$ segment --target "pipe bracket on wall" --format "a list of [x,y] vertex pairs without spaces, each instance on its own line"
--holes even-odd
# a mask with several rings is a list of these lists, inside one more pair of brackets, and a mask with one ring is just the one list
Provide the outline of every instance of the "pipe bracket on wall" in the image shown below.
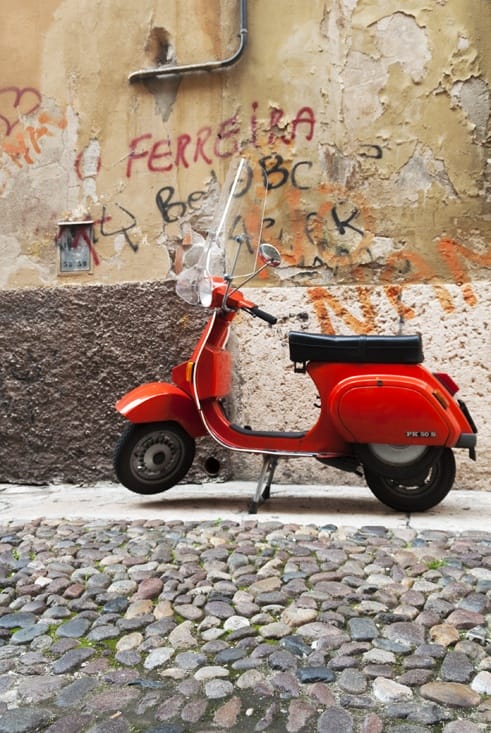
[[232,65],[238,61],[242,55],[246,47],[248,31],[247,26],[247,0],[240,0],[240,27],[239,34],[240,40],[238,49],[228,58],[221,60],[215,60],[199,64],[179,65],[171,66],[171,65],[139,70],[131,73],[128,78],[130,82],[135,82],[150,79],[160,78],[166,76],[177,76],[188,73],[193,73],[205,71],[209,72],[221,69]]

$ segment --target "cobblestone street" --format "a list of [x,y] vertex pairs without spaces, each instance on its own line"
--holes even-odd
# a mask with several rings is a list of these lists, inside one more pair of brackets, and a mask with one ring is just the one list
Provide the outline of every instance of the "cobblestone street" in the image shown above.
[[195,521],[53,519],[2,522],[0,529],[0,733],[208,733],[212,731],[314,733],[421,733],[429,730],[447,733],[484,733],[491,726],[491,532],[472,530],[460,532],[374,525],[354,528],[306,525],[252,519]]

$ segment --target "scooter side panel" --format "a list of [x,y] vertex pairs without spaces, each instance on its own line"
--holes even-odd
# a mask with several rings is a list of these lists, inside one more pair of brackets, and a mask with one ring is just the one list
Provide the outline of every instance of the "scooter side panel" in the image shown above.
[[116,404],[116,409],[132,423],[144,423],[170,421],[180,424],[186,432],[193,437],[203,436],[206,432],[198,412],[191,397],[178,387],[172,384],[159,382],[153,382],[141,385],[124,395]]
[[332,391],[329,402],[330,411],[334,422],[341,435],[351,442],[360,443],[385,443],[403,445],[417,444],[454,446],[460,434],[460,427],[453,414],[451,403],[442,402],[429,384],[416,378],[380,374],[376,376],[353,377],[342,381]]
[[225,349],[207,345],[203,351],[196,365],[195,388],[200,400],[204,400],[211,397],[218,398],[226,397],[230,393],[232,380],[232,360],[230,352],[226,351]]

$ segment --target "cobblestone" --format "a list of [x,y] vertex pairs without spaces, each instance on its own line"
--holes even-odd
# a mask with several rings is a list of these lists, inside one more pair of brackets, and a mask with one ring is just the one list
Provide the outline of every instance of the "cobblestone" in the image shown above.
[[209,733],[221,730],[244,733],[384,733],[418,733],[434,727],[446,733],[485,733],[491,722],[491,532],[393,531],[381,526],[356,529],[251,521],[196,522],[36,520],[0,526],[0,733]]

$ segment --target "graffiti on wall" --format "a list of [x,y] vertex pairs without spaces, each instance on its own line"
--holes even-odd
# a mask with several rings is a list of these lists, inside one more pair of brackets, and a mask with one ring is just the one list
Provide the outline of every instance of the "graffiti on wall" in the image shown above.
[[52,137],[57,130],[62,130],[66,129],[67,122],[64,116],[56,117],[46,111],[42,110],[41,103],[42,99],[39,91],[31,87],[23,87],[9,86],[0,88],[0,141],[0,153],[4,153],[18,168],[28,165],[32,165],[42,152],[40,144],[41,139],[48,136]]
[[[491,266],[491,251],[485,247],[479,252],[445,236],[421,254],[408,247],[376,257],[374,247],[377,228],[375,212],[363,195],[338,184],[332,183],[309,184],[307,174],[315,163],[307,160],[289,163],[276,153],[260,159],[269,193],[273,200],[266,213],[263,228],[263,238],[280,249],[283,262],[289,269],[291,277],[307,283],[313,273],[325,273],[325,279],[333,283],[342,281],[356,284],[364,319],[352,316],[339,301],[324,287],[309,288],[308,292],[327,331],[333,330],[328,313],[329,308],[355,331],[366,332],[375,328],[375,310],[371,303],[371,289],[376,285],[382,285],[389,301],[401,318],[407,320],[415,316],[414,311],[402,303],[403,286],[418,283],[430,283],[443,310],[449,313],[458,307],[444,281],[459,284],[464,303],[472,307],[477,304],[477,297],[472,286],[472,270]],[[168,186],[158,190],[157,205],[165,224],[177,221],[196,207],[205,195],[205,191],[194,191],[184,200],[177,199],[173,188]],[[250,235],[247,219],[235,222],[242,232]],[[238,195],[247,193],[248,182]],[[377,158],[383,153],[376,150]]]
[[[459,284],[463,299],[471,308],[478,303],[471,281],[472,267],[481,268],[491,265],[491,254],[487,249],[480,253],[450,238],[442,238],[423,255],[409,248],[389,253],[376,261],[372,246],[377,228],[374,210],[362,194],[332,182],[311,184],[308,177],[315,163],[310,160],[287,162],[278,152],[260,158],[271,201],[264,223],[263,238],[280,248],[284,265],[302,275],[325,271],[333,282],[343,280],[355,283],[362,316],[353,314],[346,305],[324,287],[306,288],[324,332],[333,332],[332,313],[354,332],[363,333],[377,330],[373,289],[374,285],[382,285],[389,304],[402,322],[416,317],[414,310],[402,302],[404,285],[426,282],[430,283],[444,312],[450,313],[458,307],[453,296],[442,280]],[[158,190],[155,201],[164,225],[178,223],[191,212],[198,212],[208,193],[204,190],[193,190],[184,199],[178,196],[173,186],[167,184]],[[127,229],[110,230],[106,224],[110,219],[104,212],[100,221],[100,233],[107,237],[122,232],[135,253],[138,248],[130,242],[128,231],[137,224],[135,217],[121,206],[131,219]],[[383,157],[383,150],[374,144],[359,154],[379,159]],[[248,221],[238,221],[234,224],[247,234]]]
[[[491,267],[491,251],[487,249],[479,253],[450,238],[440,238],[435,249],[437,256],[431,263],[411,252],[403,252],[397,256],[388,257],[382,268],[376,284],[381,284],[389,305],[396,313],[401,324],[416,317],[416,313],[413,308],[403,303],[404,290],[408,285],[429,282],[443,313],[452,313],[459,307],[448,286],[433,281],[446,269],[450,280],[459,286],[460,296],[468,306],[475,307],[478,301],[471,279],[471,266]],[[324,287],[307,288],[307,294],[313,306],[323,333],[336,333],[332,317],[334,316],[353,332],[359,334],[378,331],[377,312],[379,307],[375,302],[373,286],[357,284],[356,293],[359,309],[355,315],[342,300]],[[404,284],[386,284],[395,281],[402,262],[403,267],[407,268]]]
[[107,214],[107,207],[103,205],[101,219],[96,223],[100,223],[100,232],[103,237],[113,237],[120,234],[123,236],[126,243],[135,254],[138,250],[138,244],[133,242],[128,233],[137,226],[137,221],[135,216],[127,209],[117,202],[115,204],[122,213],[128,217],[128,225],[119,227],[115,226],[111,227],[111,231],[108,231],[107,223],[111,221],[113,217]]
[[10,136],[15,127],[19,124],[21,118],[29,115],[37,111],[41,105],[41,96],[38,90],[31,87],[20,88],[15,86],[6,87],[0,88],[0,109],[2,109],[2,113],[0,113],[0,122],[4,128],[4,132],[6,137]]
[[[424,254],[407,247],[402,250],[385,252],[382,257],[374,251],[377,228],[375,209],[360,191],[333,181],[324,181],[315,173],[318,162],[305,157],[291,161],[289,153],[282,156],[277,150],[292,149],[292,143],[307,143],[314,139],[318,122],[314,108],[303,106],[290,116],[282,108],[273,107],[259,120],[259,101],[253,101],[246,115],[235,114],[219,122],[216,126],[204,125],[196,131],[183,131],[173,137],[160,138],[149,132],[130,139],[125,157],[121,158],[122,173],[128,180],[140,175],[155,174],[164,179],[155,196],[155,203],[165,231],[167,225],[181,222],[202,209],[209,191],[196,189],[184,196],[165,180],[165,175],[203,163],[209,166],[213,177],[213,163],[233,157],[244,147],[257,151],[264,172],[269,203],[262,236],[280,249],[287,279],[308,285],[313,282],[349,282],[357,286],[362,316],[355,316],[323,286],[308,287],[308,292],[325,330],[332,330],[330,311],[355,331],[371,331],[375,326],[371,287],[382,284],[389,302],[402,319],[414,317],[413,309],[402,304],[401,292],[405,284],[426,282],[431,284],[443,310],[448,313],[456,307],[450,291],[443,282],[459,283],[464,301],[472,307],[478,302],[471,280],[473,268],[486,268],[491,264],[489,249],[479,252],[452,239],[442,238]],[[38,163],[42,154],[42,139],[65,129],[67,122],[64,116],[56,116],[44,110],[40,93],[36,88],[11,85],[0,88],[0,152],[18,168]],[[97,248],[99,237],[110,238],[120,235],[134,254],[139,250],[135,235],[137,215],[121,202],[104,205],[94,220],[92,234],[85,246],[95,267],[101,263]],[[76,155],[74,167],[78,179],[97,178],[102,168],[100,146],[89,146]],[[384,159],[384,149],[375,142],[360,145],[352,159],[380,161]],[[57,246],[75,257],[84,242],[75,236],[69,240],[56,238]],[[247,221],[235,223],[247,230]]]
[[61,262],[66,261],[68,265],[59,267],[62,272],[72,272],[90,269],[92,263],[97,267],[100,263],[100,258],[96,246],[99,240],[98,235],[108,238],[122,235],[126,243],[135,254],[140,246],[131,239],[129,232],[137,226],[136,216],[117,202],[114,204],[129,222],[126,226],[114,224],[112,215],[107,213],[108,207],[103,204],[101,217],[89,222],[60,222],[58,232],[55,238],[55,243],[59,249]]
[[[168,173],[179,167],[187,168],[201,161],[211,166],[214,160],[228,159],[238,154],[246,141],[251,147],[259,146],[259,131],[257,115],[258,102],[253,102],[251,115],[248,126],[242,125],[238,114],[221,121],[216,129],[208,125],[203,126],[195,133],[183,132],[173,139],[169,137],[155,139],[152,133],[146,133],[132,139],[129,144],[126,166],[126,178],[134,176],[135,166],[144,166],[146,171],[153,173]],[[275,107],[270,110],[269,122],[266,126],[265,146],[272,147],[277,141],[289,145],[301,138],[309,142],[313,139],[316,123],[316,118],[312,107],[301,107],[290,122],[286,122],[284,110]]]
[[[372,251],[377,226],[374,208],[361,192],[332,181],[318,183],[320,176],[312,175],[318,163],[308,158],[292,161],[273,151],[297,141],[311,141],[314,137],[317,123],[316,112],[310,107],[300,107],[289,120],[283,109],[274,107],[260,125],[258,115],[259,102],[253,101],[250,116],[242,119],[235,115],[221,121],[215,129],[206,124],[195,132],[183,132],[174,137],[156,138],[150,131],[130,140],[125,161],[125,175],[129,180],[137,174],[169,174],[177,168],[189,168],[198,162],[212,166],[214,161],[229,158],[238,153],[245,140],[250,148],[270,151],[259,160],[266,176],[270,205],[264,224],[264,237],[279,248],[286,266],[297,273],[300,283],[304,274],[326,272],[333,281],[356,282],[361,289],[360,299],[369,314],[369,288],[376,284],[383,284],[390,303],[406,318],[411,317],[412,310],[402,305],[400,287],[389,283],[400,281],[404,283],[431,282],[442,308],[448,312],[455,307],[448,289],[435,283],[435,278],[461,283],[465,301],[472,306],[476,301],[465,261],[481,267],[486,266],[486,255],[477,253],[451,240],[443,239],[424,256],[410,249],[385,254],[382,260]],[[170,182],[157,190],[154,200],[164,225],[179,223],[191,214],[198,213],[207,197],[207,190],[195,189],[183,197]],[[384,149],[374,142],[360,145],[354,156],[361,160],[383,160]],[[316,303],[329,300],[329,296],[321,297],[322,289],[312,291]],[[135,218],[124,232],[125,240],[136,251],[127,232],[137,223]],[[117,234],[106,226],[103,211],[101,235]],[[368,321],[356,323],[356,319],[351,323],[354,328],[367,327]],[[78,176],[82,178],[79,155],[76,165]],[[101,166],[100,158],[93,168],[96,176]],[[240,222],[241,227],[247,229],[247,222]],[[339,310],[340,306],[330,299]]]

